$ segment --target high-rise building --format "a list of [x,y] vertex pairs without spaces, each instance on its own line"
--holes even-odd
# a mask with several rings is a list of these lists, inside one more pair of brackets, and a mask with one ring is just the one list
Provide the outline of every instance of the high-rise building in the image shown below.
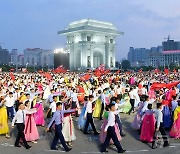
[[10,65],[17,65],[18,63],[18,50],[16,49],[12,49],[11,53],[10,54]]
[[24,50],[24,65],[29,66],[46,67],[53,68],[54,66],[54,54],[53,50],[45,50],[38,48],[28,48]]
[[9,51],[6,49],[2,49],[1,45],[0,47],[0,63],[1,65],[5,64],[8,65],[9,63]]
[[128,54],[128,60],[130,61],[131,65],[132,66],[133,66],[137,67],[142,66],[146,64],[147,54],[148,56],[149,49],[143,48],[136,48],[130,47]]
[[180,50],[180,41],[178,41],[170,40],[168,37],[168,40],[163,42],[162,43],[163,51],[171,51],[174,50],[172,51],[176,50]]

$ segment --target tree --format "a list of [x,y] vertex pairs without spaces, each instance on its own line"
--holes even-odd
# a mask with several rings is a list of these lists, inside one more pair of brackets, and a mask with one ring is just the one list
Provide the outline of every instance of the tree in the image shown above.
[[126,60],[123,60],[121,64],[123,70],[124,69],[125,70],[130,69],[131,66],[130,61]]

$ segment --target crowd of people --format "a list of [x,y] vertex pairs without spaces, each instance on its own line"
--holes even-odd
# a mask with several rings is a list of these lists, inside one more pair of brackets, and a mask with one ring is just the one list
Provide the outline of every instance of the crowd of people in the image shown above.
[[[11,130],[16,126],[18,133],[16,136],[15,147],[21,147],[22,142],[26,149],[31,149],[29,142],[37,143],[39,138],[38,127],[46,127],[45,132],[56,132],[51,145],[51,150],[57,150],[57,144],[59,139],[65,151],[71,151],[73,142],[76,138],[74,119],[78,118],[78,124],[77,128],[81,130],[83,134],[88,134],[92,132],[99,137],[100,149],[101,152],[109,152],[105,149],[112,143],[116,146],[118,153],[124,153],[126,150],[121,146],[120,141],[126,136],[120,116],[123,113],[130,117],[134,115],[134,120],[129,126],[136,130],[140,135],[139,139],[143,142],[152,143],[152,149],[157,148],[157,142],[161,135],[164,142],[164,147],[169,146],[169,137],[177,139],[180,139],[180,74],[176,72],[169,73],[159,72],[108,72],[99,76],[96,75],[91,72],[84,74],[76,72],[59,73],[47,73],[22,73],[0,73],[0,134],[4,135],[8,140],[11,136]],[[103,121],[101,130],[97,130],[94,119],[98,122]],[[11,128],[9,128],[8,121],[11,122]],[[82,78],[82,76],[87,76],[88,73],[88,78]]]

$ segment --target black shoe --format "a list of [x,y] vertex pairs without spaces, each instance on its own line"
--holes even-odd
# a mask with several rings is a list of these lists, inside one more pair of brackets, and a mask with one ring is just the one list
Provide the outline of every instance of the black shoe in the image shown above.
[[19,145],[13,145],[16,147],[22,147]]
[[118,153],[123,153],[127,150],[121,149],[123,150],[118,151]]
[[85,134],[89,134],[91,133],[85,132],[83,133]]
[[106,151],[101,151],[101,153],[108,153],[107,149]]
[[51,150],[59,150],[56,148],[51,148]]
[[72,148],[69,148],[65,151],[68,152],[72,150]]
[[154,145],[153,144],[152,149],[156,149],[158,147]]
[[95,132],[94,135],[99,135],[100,133],[99,132]]
[[171,145],[168,143],[164,143],[163,147],[166,147]]
[[26,149],[29,149],[33,146],[27,146]]
[[119,135],[121,135],[121,137],[125,137],[126,135],[127,134],[123,133]]

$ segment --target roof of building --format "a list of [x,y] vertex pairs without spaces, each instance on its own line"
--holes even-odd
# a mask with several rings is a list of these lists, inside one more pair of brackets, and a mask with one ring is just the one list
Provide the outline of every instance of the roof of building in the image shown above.
[[101,21],[90,19],[82,19],[82,20],[71,22],[73,23],[70,23],[68,27],[64,30],[58,32],[58,34],[64,34],[71,33],[79,31],[91,31],[96,32],[109,33],[115,35],[121,35],[119,34],[123,35],[124,33],[117,30],[117,29],[112,23],[108,22]]

